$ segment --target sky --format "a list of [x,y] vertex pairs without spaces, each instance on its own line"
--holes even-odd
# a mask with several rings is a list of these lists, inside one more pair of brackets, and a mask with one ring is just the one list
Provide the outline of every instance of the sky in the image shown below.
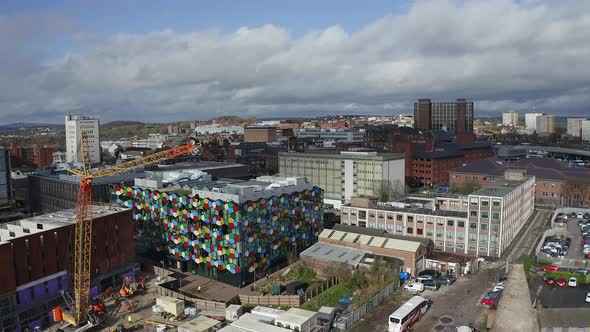
[[350,1],[346,0],[250,1],[160,1],[124,0],[82,1],[2,0],[0,7],[0,124],[19,122],[63,122],[64,113],[76,113],[98,116],[102,123],[115,120],[136,120],[148,122],[169,122],[183,120],[202,120],[224,115],[266,118],[344,114],[388,114],[413,113],[413,102],[420,98],[444,101],[465,98],[475,101],[475,116],[498,115],[503,111],[542,112],[564,116],[590,116],[590,0],[545,1],[531,0]]

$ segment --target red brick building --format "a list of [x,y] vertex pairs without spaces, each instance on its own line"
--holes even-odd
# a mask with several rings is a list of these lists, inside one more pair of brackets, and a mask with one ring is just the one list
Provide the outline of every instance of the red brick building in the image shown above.
[[435,137],[427,137],[420,140],[408,142],[399,142],[395,144],[394,152],[403,152],[406,156],[406,167],[405,171],[407,183],[413,186],[428,186],[442,184],[448,184],[449,178],[449,170],[453,169],[462,165],[467,162],[481,160],[493,156],[493,152],[491,146],[488,142],[483,142],[475,141],[473,135],[461,135],[456,137],[453,142],[444,141]]
[[464,183],[475,183],[484,186],[496,181],[504,172],[508,168],[517,168],[526,170],[527,175],[532,175],[536,177],[535,192],[536,204],[556,206],[590,207],[590,169],[572,168],[557,160],[548,158],[534,158],[524,159],[511,163],[507,163],[495,158],[489,158],[455,168],[449,171],[449,184],[452,189],[458,190]]
[[34,165],[38,168],[43,168],[52,164],[53,162],[53,148],[45,146],[40,146],[36,145],[29,147],[23,147],[22,143],[11,143],[10,148],[11,162],[13,167],[19,167],[29,165]]

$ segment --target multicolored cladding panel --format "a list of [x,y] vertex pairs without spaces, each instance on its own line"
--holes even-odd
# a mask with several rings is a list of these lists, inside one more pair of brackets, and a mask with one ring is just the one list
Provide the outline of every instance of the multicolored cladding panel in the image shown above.
[[250,272],[266,268],[276,259],[284,256],[295,248],[302,250],[317,242],[317,238],[323,227],[323,190],[317,187],[299,192],[241,203],[229,202],[167,192],[152,191],[148,189],[115,187],[116,202],[120,206],[133,208],[133,217],[138,235],[151,241],[153,246],[149,249],[160,252],[166,250],[169,254],[222,270],[226,270],[234,274],[246,269]]

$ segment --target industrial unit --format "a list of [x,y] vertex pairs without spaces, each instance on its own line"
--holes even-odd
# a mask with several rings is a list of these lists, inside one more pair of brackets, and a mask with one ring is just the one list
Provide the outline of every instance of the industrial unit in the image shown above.
[[[0,224],[0,265],[3,269],[0,275],[0,331],[20,331],[25,328],[32,330],[37,326],[44,328],[50,323],[49,314],[54,307],[61,305],[63,301],[60,290],[68,290],[72,284],[73,258],[72,245],[76,210],[68,210]],[[93,206],[93,232],[96,242],[92,263],[92,282],[91,295],[97,296],[105,289],[114,284],[120,284],[123,277],[132,274],[137,267],[135,261],[134,228],[131,219],[131,211],[116,207]]]
[[303,250],[315,243],[323,227],[323,190],[305,182],[304,178],[287,178],[263,176],[253,180],[234,183],[206,182],[202,188],[196,181],[191,195],[180,189],[155,190],[129,187],[116,189],[115,195],[116,203],[125,207],[132,207],[139,245],[150,246],[150,254],[164,256],[177,267],[209,278],[240,287],[252,282],[270,267],[286,260],[288,253]]

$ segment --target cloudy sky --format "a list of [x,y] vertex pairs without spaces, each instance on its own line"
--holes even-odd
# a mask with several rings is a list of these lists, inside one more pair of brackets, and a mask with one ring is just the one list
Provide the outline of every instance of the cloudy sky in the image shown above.
[[168,121],[211,118],[222,115],[273,117],[360,113],[385,114],[410,113],[415,99],[425,97],[437,100],[470,99],[476,102],[476,115],[493,115],[503,111],[541,111],[561,115],[590,115],[590,1],[483,0],[465,1],[424,1],[378,0],[372,1],[316,0],[280,1],[269,0],[235,1],[148,1],[136,0],[88,1],[2,0],[0,7],[0,123],[23,122],[62,122],[66,112],[98,115],[102,122],[115,120]]

